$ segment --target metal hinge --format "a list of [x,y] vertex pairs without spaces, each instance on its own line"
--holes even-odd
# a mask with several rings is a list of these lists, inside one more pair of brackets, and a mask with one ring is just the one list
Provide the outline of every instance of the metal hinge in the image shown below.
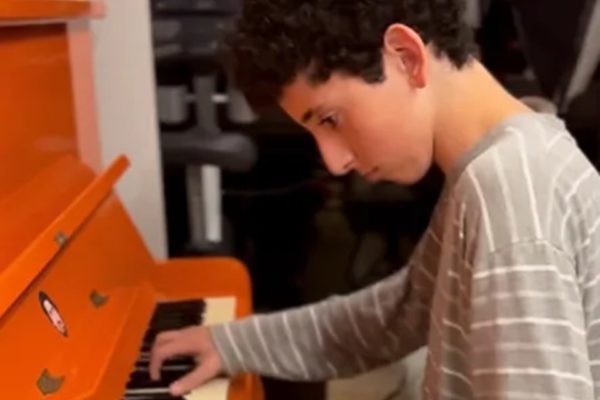
[[58,245],[61,248],[65,246],[68,241],[68,237],[64,232],[60,231],[55,235],[55,241]]
[[109,296],[101,294],[98,291],[94,290],[90,293],[90,300],[95,307],[99,308],[105,305],[109,299]]
[[44,370],[41,375],[38,379],[37,384],[38,388],[42,394],[46,396],[46,395],[53,394],[59,391],[62,386],[64,382],[64,377],[54,377],[50,374],[48,370]]

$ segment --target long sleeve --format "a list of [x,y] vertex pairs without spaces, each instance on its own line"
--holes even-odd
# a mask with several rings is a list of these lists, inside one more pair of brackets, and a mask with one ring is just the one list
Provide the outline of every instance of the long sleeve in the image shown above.
[[347,296],[337,296],[316,304],[269,315],[259,315],[211,328],[211,333],[229,374],[252,372],[281,379],[300,380],[323,380],[355,375],[399,359],[424,344],[427,336],[430,300],[432,288],[420,286],[424,274],[414,266],[408,266],[379,283]]

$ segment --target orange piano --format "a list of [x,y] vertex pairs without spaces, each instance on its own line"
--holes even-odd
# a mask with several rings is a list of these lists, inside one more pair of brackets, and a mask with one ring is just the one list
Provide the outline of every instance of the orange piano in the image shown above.
[[[151,382],[147,376],[147,349],[157,331],[193,324],[210,324],[251,314],[250,282],[244,266],[235,260],[223,258],[181,259],[158,262],[153,260],[113,188],[127,168],[129,160],[123,155],[105,169],[94,169],[86,158],[97,134],[96,129],[91,64],[91,40],[85,24],[69,24],[73,21],[103,15],[102,5],[81,0],[0,0],[0,399],[32,400],[36,399],[67,400],[169,399],[166,388],[169,382]],[[230,380],[223,378],[215,381],[184,398],[211,400],[258,400],[262,398],[260,380],[254,375],[243,375]],[[179,359],[164,365],[165,378],[190,368],[194,361]]]

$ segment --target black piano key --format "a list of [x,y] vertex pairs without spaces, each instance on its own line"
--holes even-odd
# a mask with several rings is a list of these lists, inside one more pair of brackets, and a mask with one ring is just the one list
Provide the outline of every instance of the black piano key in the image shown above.
[[189,301],[169,303],[161,303],[157,305],[155,312],[150,323],[150,326],[145,336],[143,350],[148,349],[154,341],[159,332],[174,330],[196,325],[201,325],[204,321],[203,315],[206,309],[206,303],[202,300],[197,301]]
[[173,309],[190,307],[194,307],[199,303],[201,303],[205,301],[202,299],[193,299],[191,300],[184,300],[180,301],[168,302],[157,303],[157,309],[168,309],[166,308]]
[[200,308],[196,308],[192,310],[180,311],[166,311],[155,314],[151,321],[151,327],[155,327],[161,324],[165,324],[177,322],[177,321],[182,319],[193,320],[197,320],[198,316],[201,312]]
[[184,315],[171,315],[167,317],[162,318],[156,321],[151,321],[150,327],[147,333],[158,332],[168,330],[175,329],[191,325],[195,325],[199,319],[199,315],[190,314]]
[[[196,365],[194,358],[190,357],[178,357],[171,359],[165,360],[162,365],[167,368],[178,366],[185,366],[193,369]],[[145,369],[149,368],[149,357],[145,357],[137,360],[135,366],[137,370],[146,368]]]
[[182,397],[173,397],[167,394],[159,394],[151,395],[153,394],[150,394],[146,395],[132,395],[126,396],[121,400],[174,400],[172,399],[180,400],[178,399],[184,400],[184,398]]
[[150,377],[148,370],[140,371],[136,371],[130,376],[130,380],[127,385],[127,389],[140,389],[145,388],[149,389],[154,388],[161,388],[168,387],[175,381],[188,374],[192,370],[189,368],[182,368],[177,370],[163,369],[161,371],[161,378],[157,381],[153,381]]
[[157,321],[158,319],[165,318],[165,316],[190,315],[197,315],[201,314],[205,311],[206,305],[204,301],[190,301],[186,302],[159,303],[156,308],[155,312],[153,316],[153,321]]
[[170,330],[174,330],[182,328],[193,325],[197,325],[198,317],[184,316],[186,317],[175,318],[167,320],[162,320],[156,323],[153,323],[149,329],[146,333],[147,336],[156,335],[157,333]]
[[148,341],[153,341],[157,334],[163,331],[183,328],[194,325],[198,325],[204,322],[203,318],[206,308],[206,304],[204,300],[190,301],[167,303],[159,303],[156,308],[145,336]]
[[168,394],[148,394],[146,395],[130,395],[123,398],[123,400],[185,400],[185,398],[183,397],[174,397]]
[[168,388],[164,388],[162,391],[154,393],[146,393],[142,392],[130,393],[126,393],[122,400],[185,400],[184,397],[175,396],[171,396],[168,391]]

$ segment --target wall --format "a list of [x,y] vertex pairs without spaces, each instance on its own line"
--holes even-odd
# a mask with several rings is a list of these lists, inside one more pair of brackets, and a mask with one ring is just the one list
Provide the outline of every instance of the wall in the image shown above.
[[101,162],[105,166],[121,153],[128,155],[132,165],[118,186],[118,192],[120,196],[154,256],[158,258],[166,258],[167,251],[159,140],[156,110],[149,0],[106,0],[107,16],[92,23],[95,62],[94,66],[100,134]]

